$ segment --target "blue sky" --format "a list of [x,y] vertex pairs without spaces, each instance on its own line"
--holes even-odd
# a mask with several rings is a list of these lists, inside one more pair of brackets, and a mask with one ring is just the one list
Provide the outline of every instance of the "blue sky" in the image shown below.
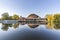
[[20,15],[24,17],[26,16],[26,17],[30,14],[34,13],[42,17],[43,17],[47,14],[49,14],[60,13],[60,0],[0,0],[0,15],[5,12],[8,12],[10,16],[11,15],[16,14]]

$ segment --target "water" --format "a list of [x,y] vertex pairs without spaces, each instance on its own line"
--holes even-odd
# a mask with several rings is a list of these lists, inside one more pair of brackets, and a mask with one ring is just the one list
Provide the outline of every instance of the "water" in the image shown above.
[[[20,23],[15,23],[14,21],[14,24],[3,24],[5,23],[0,24],[0,40],[60,40],[60,28],[59,30],[55,29],[48,29],[46,25],[40,25],[37,27],[30,27],[26,24],[27,25],[20,25]],[[11,22],[10,21],[10,23],[11,23]]]

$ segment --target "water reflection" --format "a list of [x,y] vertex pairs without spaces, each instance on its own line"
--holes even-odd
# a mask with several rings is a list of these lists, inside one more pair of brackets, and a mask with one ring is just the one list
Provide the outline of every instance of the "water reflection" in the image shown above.
[[5,31],[6,31],[10,28],[8,27],[12,27],[12,24],[2,24],[2,28],[1,29]]
[[[39,26],[40,25],[46,25],[46,28],[49,29],[60,29],[60,21],[56,21],[56,20],[52,22],[54,23],[50,22],[45,23],[47,22],[45,21],[41,22],[43,23],[36,21],[23,21],[11,20],[6,20],[2,22],[2,27],[0,28],[4,31],[6,31],[10,28],[8,27],[13,27],[15,29],[19,27],[19,25],[23,25],[27,24],[30,28],[35,28]],[[38,24],[37,25],[37,23],[38,23]]]
[[[23,26],[23,25],[22,26],[19,26],[21,24],[19,22],[14,24],[2,24],[2,27],[1,28],[4,32],[0,33],[0,39],[2,39],[2,40],[60,40],[59,36],[60,37],[60,31],[58,32],[59,31],[49,30],[49,29],[53,29],[54,27],[53,26],[48,26],[48,24],[46,24],[46,26],[36,26],[36,27],[31,27],[31,26]],[[9,28],[14,28],[15,29],[15,31],[11,30],[8,31]],[[37,29],[34,30],[32,29],[27,28],[27,27],[30,27],[30,28],[36,28],[37,27]],[[46,27],[47,29],[41,28],[41,27]],[[22,27],[22,28],[18,28],[18,27]],[[18,28],[18,30],[16,30],[16,28]],[[5,33],[6,30],[7,32]],[[3,34],[5,34],[3,35]],[[56,26],[57,27],[57,26]],[[25,27],[26,27],[26,28]],[[40,27],[40,28],[39,27]],[[25,29],[24,29],[25,28]],[[56,29],[56,28],[55,28]],[[47,30],[48,29],[48,30]],[[12,31],[13,31],[13,32]],[[57,35],[58,34],[58,35]]]
[[12,25],[13,27],[14,28],[15,28],[19,27],[19,23],[16,23]]
[[46,24],[48,29],[54,29],[59,30],[60,28],[60,21],[55,21],[52,23],[47,22],[49,23],[47,24]]
[[[13,27],[15,29],[19,27],[20,23],[18,21],[17,23],[11,24],[3,24],[2,22],[2,28],[0,28],[4,31],[6,31],[10,28],[8,27]],[[47,24],[45,24],[47,29],[60,29],[60,24],[56,23],[55,22],[52,26]],[[30,25],[29,24],[27,25],[31,28],[35,28],[39,26],[40,25],[32,25],[34,24]],[[24,23],[24,25],[25,25],[25,24]],[[42,23],[42,25],[43,25],[43,24]]]
[[[40,26],[37,28],[33,30],[33,29],[29,29],[29,28],[27,28],[27,26],[19,26],[23,28],[18,28],[19,29],[14,31],[12,29],[7,32],[6,33],[4,32],[4,34],[2,38],[1,35],[0,35],[1,40],[60,40],[60,35],[59,34],[60,34],[60,31],[59,32],[58,31],[54,31],[54,30],[48,30],[44,28],[41,28],[45,26]],[[11,30],[12,30],[12,31]],[[12,31],[13,31],[13,32]],[[3,34],[3,33],[2,34]]]
[[6,31],[10,28],[8,27],[13,27],[14,29],[18,27],[19,27],[19,23],[14,23],[16,24],[2,24],[2,28],[0,28],[4,31]]

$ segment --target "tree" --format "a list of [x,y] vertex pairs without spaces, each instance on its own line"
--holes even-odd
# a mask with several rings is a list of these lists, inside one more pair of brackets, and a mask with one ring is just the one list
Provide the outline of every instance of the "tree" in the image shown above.
[[9,16],[9,20],[12,20],[12,16]]
[[12,16],[13,21],[14,20],[18,20],[19,18],[19,16],[15,14]]
[[49,14],[51,15],[47,14],[46,17],[48,22],[47,27],[49,28],[53,28],[54,24],[53,26],[53,19],[54,19],[53,15]]
[[9,14],[7,13],[3,13],[2,16],[2,20],[8,20],[9,18]]
[[56,29],[60,29],[60,14],[54,14],[54,28]]

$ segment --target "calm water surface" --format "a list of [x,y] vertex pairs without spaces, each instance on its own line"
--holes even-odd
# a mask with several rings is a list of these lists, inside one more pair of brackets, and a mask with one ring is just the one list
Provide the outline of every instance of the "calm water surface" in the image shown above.
[[5,29],[5,32],[2,28],[2,25],[0,23],[0,40],[60,40],[60,30],[55,30],[47,29],[45,25],[41,25],[36,28],[31,28],[27,25],[20,25],[16,28],[10,27],[9,26],[7,32]]

